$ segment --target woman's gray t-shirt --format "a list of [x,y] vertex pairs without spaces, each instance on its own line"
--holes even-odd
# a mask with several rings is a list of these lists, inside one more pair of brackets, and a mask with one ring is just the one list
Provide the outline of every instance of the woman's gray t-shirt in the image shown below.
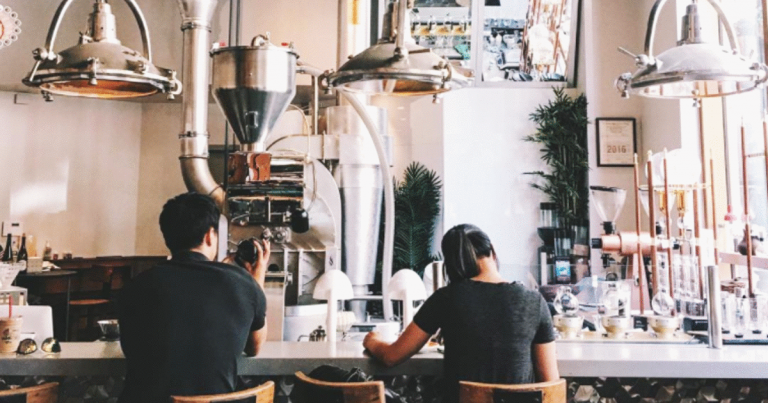
[[426,333],[433,334],[440,328],[445,343],[444,373],[446,384],[444,402],[458,401],[458,381],[469,381],[499,384],[520,384],[536,382],[531,353],[532,345],[552,342],[556,338],[547,304],[539,293],[525,289],[522,285],[515,283],[489,283],[470,280],[465,280],[440,289],[425,302],[414,318],[414,323]]

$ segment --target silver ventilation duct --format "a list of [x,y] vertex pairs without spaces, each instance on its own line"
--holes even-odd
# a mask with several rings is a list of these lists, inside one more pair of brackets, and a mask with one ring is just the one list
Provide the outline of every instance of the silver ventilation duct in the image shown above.
[[188,189],[203,194],[210,195],[222,210],[226,209],[225,192],[212,176],[208,164],[208,134],[207,130],[208,118],[209,78],[210,74],[209,49],[211,42],[211,25],[214,14],[220,2],[219,0],[178,0],[182,18],[183,44],[183,54],[182,81],[184,90],[182,107],[183,111],[183,130],[180,135],[181,149],[180,161],[183,178]]

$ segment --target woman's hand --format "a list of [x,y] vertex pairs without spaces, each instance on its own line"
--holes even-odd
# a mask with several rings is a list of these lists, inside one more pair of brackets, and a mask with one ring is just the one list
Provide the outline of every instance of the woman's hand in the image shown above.
[[363,343],[364,348],[372,352],[374,351],[375,347],[382,343],[380,336],[377,332],[369,332],[365,337]]
[[394,343],[388,343],[382,340],[377,332],[371,332],[367,334],[363,342],[364,347],[376,358],[389,367],[396,365],[416,354],[428,341],[431,335],[425,332],[414,323],[411,323]]

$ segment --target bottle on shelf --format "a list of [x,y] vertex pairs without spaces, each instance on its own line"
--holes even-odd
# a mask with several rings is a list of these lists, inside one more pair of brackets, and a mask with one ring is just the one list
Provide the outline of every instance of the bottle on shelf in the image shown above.
[[[26,263],[28,259],[28,254],[26,246],[26,234],[22,234],[22,238],[21,243],[16,259],[17,262],[22,262]],[[26,264],[25,267],[26,269]]]
[[6,245],[1,259],[0,260],[3,262],[13,262],[13,255],[12,236],[9,232],[7,235]]

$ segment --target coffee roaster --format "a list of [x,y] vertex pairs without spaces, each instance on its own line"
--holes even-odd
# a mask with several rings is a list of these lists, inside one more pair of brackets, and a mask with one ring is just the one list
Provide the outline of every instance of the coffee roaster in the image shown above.
[[[325,271],[342,268],[351,280],[355,296],[350,306],[360,320],[365,318],[367,301],[382,299],[385,321],[392,318],[392,307],[386,290],[392,267],[394,198],[389,169],[392,159],[391,143],[387,134],[387,116],[385,110],[365,105],[367,94],[382,92],[398,95],[432,95],[463,87],[468,81],[441,57],[415,44],[407,29],[410,1],[401,0],[390,3],[379,43],[368,50],[346,48],[345,21],[340,17],[340,55],[359,54],[334,71],[319,70],[299,61],[299,55],[292,45],[275,46],[267,35],[259,35],[247,46],[214,46],[212,50],[211,25],[221,0],[177,0],[182,17],[183,61],[180,83],[175,72],[153,65],[147,24],[135,0],[125,0],[139,24],[144,52],[124,48],[117,39],[114,16],[106,0],[95,0],[94,10],[78,45],[57,53],[53,46],[64,14],[74,0],[63,0],[54,18],[45,47],[35,50],[35,65],[24,83],[39,88],[49,101],[53,94],[106,98],[124,98],[166,93],[170,99],[183,91],[179,161],[187,189],[210,196],[225,214],[218,233],[228,235],[220,247],[220,256],[237,249],[237,244],[254,238],[269,239],[273,247],[266,287],[268,297],[269,339],[282,341],[286,312],[316,312],[308,307],[317,303],[312,297],[315,280]],[[239,141],[239,149],[228,156],[225,184],[212,177],[208,164],[208,106],[209,90]],[[295,96],[297,73],[312,76],[314,95],[312,105],[313,133],[270,133]],[[386,206],[382,271],[382,295],[372,296],[370,288],[374,282],[382,205]],[[338,88],[340,105],[324,109],[326,129],[321,135],[319,97],[322,82],[327,90]],[[348,9],[345,1],[339,10]]]

